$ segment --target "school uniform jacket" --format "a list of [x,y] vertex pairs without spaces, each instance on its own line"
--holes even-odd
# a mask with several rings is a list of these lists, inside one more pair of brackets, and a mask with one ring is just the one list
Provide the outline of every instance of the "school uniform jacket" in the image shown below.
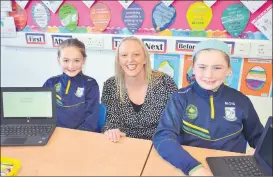
[[57,126],[62,127],[76,129],[91,131],[97,131],[98,129],[99,92],[99,88],[96,80],[90,77],[85,75],[81,72],[74,77],[70,77],[64,73],[61,75],[53,77],[47,80],[43,86],[44,87],[56,88],[57,117]]
[[210,91],[202,89],[195,81],[195,83],[185,88],[180,89],[172,95],[167,105],[162,114],[162,116],[155,134],[153,138],[153,143],[155,148],[162,157],[176,167],[180,169],[186,174],[200,163],[181,147],[181,145],[185,145],[199,147],[244,153],[246,150],[246,139],[251,147],[255,148],[258,140],[262,133],[263,127],[255,110],[249,98],[238,91],[223,84],[216,92]]

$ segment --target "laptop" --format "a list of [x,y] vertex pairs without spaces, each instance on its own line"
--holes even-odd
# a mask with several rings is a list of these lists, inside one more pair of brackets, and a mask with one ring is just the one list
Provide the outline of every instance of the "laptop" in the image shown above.
[[209,166],[214,176],[272,176],[272,161],[273,155],[272,153],[273,149],[272,145],[273,137],[272,135],[273,131],[272,116],[267,120],[266,126],[258,143],[255,152],[254,156],[249,156],[217,157],[207,157],[206,159]]
[[2,87],[1,90],[1,107],[0,111],[1,117],[1,146],[13,146],[42,145],[46,145],[49,139],[53,133],[55,129],[56,125],[56,93],[54,89],[49,88],[33,87],[29,88],[21,87],[20,88]]

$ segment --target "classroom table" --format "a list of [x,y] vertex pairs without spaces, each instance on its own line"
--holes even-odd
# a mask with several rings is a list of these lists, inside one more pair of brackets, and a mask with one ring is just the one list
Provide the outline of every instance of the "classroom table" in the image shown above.
[[103,134],[89,132],[62,128],[57,128],[46,146],[41,146],[1,147],[1,155],[7,157],[19,159],[22,164],[21,168],[17,176],[52,176],[50,175],[59,176],[105,176],[140,176],[152,146],[152,142],[150,141],[124,137],[117,143],[110,142]]
[[[142,174],[142,176],[184,176],[184,174],[181,170],[176,168],[166,161],[160,157],[154,147],[153,147],[151,151],[148,159]],[[208,165],[206,161],[206,157],[228,156],[243,155],[245,154],[231,152],[215,150],[195,147],[183,146],[191,155],[204,165],[205,168],[209,169]]]

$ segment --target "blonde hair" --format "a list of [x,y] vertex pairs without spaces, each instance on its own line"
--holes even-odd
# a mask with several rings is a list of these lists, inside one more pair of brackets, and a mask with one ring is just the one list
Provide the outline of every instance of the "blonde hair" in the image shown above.
[[144,56],[146,60],[146,64],[144,65],[144,69],[145,75],[144,79],[148,81],[148,85],[149,84],[156,78],[157,78],[163,74],[160,72],[155,72],[152,70],[149,52],[148,51],[143,41],[138,38],[133,36],[128,36],[130,37],[126,37],[121,40],[116,50],[115,63],[115,75],[116,85],[119,96],[121,102],[124,102],[124,96],[126,92],[125,83],[125,78],[124,80],[125,75],[124,72],[119,63],[119,49],[122,44],[123,43],[130,40],[133,41],[137,41],[141,46],[144,52]]

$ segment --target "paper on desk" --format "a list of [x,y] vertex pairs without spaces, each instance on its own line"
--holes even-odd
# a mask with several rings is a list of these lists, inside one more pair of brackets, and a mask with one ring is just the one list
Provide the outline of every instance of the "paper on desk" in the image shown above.
[[267,0],[263,1],[260,0],[252,1],[241,0],[241,3],[248,8],[251,13],[253,13],[259,9],[263,4],[267,2]]
[[272,15],[271,17],[272,13],[272,4],[256,18],[250,23],[254,24],[269,40],[272,40]]

